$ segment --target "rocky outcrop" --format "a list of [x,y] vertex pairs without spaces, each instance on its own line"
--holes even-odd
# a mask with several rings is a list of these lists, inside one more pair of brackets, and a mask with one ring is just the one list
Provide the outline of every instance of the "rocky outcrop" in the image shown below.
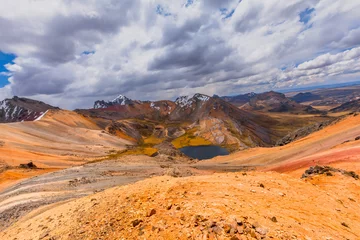
[[321,175],[332,176],[335,174],[333,173],[340,173],[340,174],[354,178],[355,180],[359,180],[359,175],[352,171],[348,171],[328,166],[320,166],[316,165],[318,166],[313,166],[306,170],[304,174],[303,173],[302,178],[306,178],[313,177],[317,175]]
[[340,120],[341,119],[331,119],[333,120],[324,121],[326,122],[317,123],[301,128],[291,133],[290,133],[278,141],[277,140],[276,146],[283,146],[302,138],[303,138],[311,134],[312,133],[320,130]]

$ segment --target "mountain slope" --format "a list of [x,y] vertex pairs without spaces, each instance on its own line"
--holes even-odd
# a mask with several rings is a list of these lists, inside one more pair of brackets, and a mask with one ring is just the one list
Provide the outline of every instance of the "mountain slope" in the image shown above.
[[[146,123],[151,129],[153,124],[161,126],[165,132],[173,132],[186,134],[190,134],[190,137],[199,137],[218,145],[236,145],[244,148],[258,146],[268,146],[276,142],[272,138],[272,132],[260,124],[266,121],[271,122],[271,119],[263,115],[259,121],[258,115],[242,110],[218,97],[212,97],[201,94],[196,94],[193,96],[187,96],[179,97],[175,102],[169,101],[159,101],[155,102],[143,101],[134,101],[129,104],[117,103],[105,108],[82,110],[75,111],[88,117],[96,122],[102,119],[108,123],[105,129],[118,129],[117,134],[123,135],[123,133],[129,135],[127,130],[123,128],[126,124],[116,122],[128,119],[146,120]],[[130,136],[133,138],[139,139],[139,136]]]
[[360,110],[360,99],[352,101],[348,102],[347,102],[337,107],[330,110],[330,112],[335,112],[333,113],[340,112],[359,112]]
[[0,147],[1,156],[0,161],[11,166],[17,166],[21,163],[27,163],[32,160],[38,167],[55,167],[62,168],[80,164],[101,157],[106,156],[110,150],[118,150],[125,149],[125,144],[133,144],[130,142],[113,136],[105,132],[90,120],[72,111],[58,110],[49,110],[45,116],[39,121],[28,122],[7,124],[0,124],[1,139],[2,143]]
[[[354,141],[360,134],[360,115],[351,115],[322,129],[294,142],[292,142],[284,146],[269,148],[254,148],[235,153],[228,156],[214,158],[210,160],[197,163],[197,165],[203,169],[211,168],[214,166],[220,167],[225,165],[230,166],[255,166],[261,169],[278,169],[282,172],[304,171],[307,168],[316,164],[331,165],[338,163],[342,163],[341,167],[349,171],[356,169],[360,170],[359,154],[360,150],[360,141]],[[344,148],[341,154],[334,154],[337,152],[336,148],[349,146],[346,144],[351,144],[351,148]],[[326,153],[328,158],[320,157]],[[345,143],[352,140],[354,142]],[[330,157],[332,152],[334,157]],[[302,175],[298,174],[299,178]]]
[[0,123],[15,122],[27,121],[31,121],[35,120],[43,115],[47,110],[52,109],[59,109],[53,106],[43,103],[43,102],[25,98],[20,98],[15,96],[11,99],[6,99],[0,102]]
[[300,103],[312,101],[324,99],[321,96],[310,92],[306,92],[304,93],[299,93],[292,97],[290,98],[293,100],[297,102],[298,103]]

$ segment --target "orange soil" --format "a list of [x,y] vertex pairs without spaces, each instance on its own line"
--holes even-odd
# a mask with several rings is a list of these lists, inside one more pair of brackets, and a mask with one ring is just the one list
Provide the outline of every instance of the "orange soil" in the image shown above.
[[88,119],[72,111],[58,110],[50,110],[40,121],[5,124],[0,124],[0,131],[2,135],[2,140],[5,144],[0,147],[0,161],[11,166],[17,166],[21,163],[26,163],[32,160],[38,167],[51,168],[63,168],[76,165],[81,164],[99,157],[108,155],[108,152],[112,150],[124,150],[126,144],[133,144],[126,140],[115,137],[104,132],[94,123]]
[[[238,173],[220,174],[183,178],[157,177],[126,186],[110,189],[100,193],[73,201],[36,210],[28,215],[0,234],[1,239],[86,239],[261,239],[254,229],[241,232],[236,222],[246,222],[265,230],[267,239],[359,239],[360,222],[358,214],[360,207],[357,201],[360,197],[360,182],[348,177],[337,174],[331,177],[319,176],[309,180],[302,180],[283,174],[271,172],[264,173],[254,172],[245,175]],[[141,221],[137,226],[132,225],[134,220]],[[238,228],[239,232],[233,230]]]
[[0,192],[9,187],[15,184],[24,179],[32,177],[37,176],[54,171],[58,170],[56,169],[10,169],[4,171],[0,173]]

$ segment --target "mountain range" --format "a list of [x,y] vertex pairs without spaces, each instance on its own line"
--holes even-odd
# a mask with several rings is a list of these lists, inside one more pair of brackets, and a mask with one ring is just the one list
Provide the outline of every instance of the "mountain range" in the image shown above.
[[[184,233],[188,233],[195,238],[242,239],[245,235],[248,240],[254,235],[257,239],[288,239],[295,235],[302,239],[311,236],[319,239],[340,234],[350,239],[357,239],[359,223],[357,217],[360,186],[358,182],[360,145],[358,140],[360,135],[359,114],[349,113],[358,110],[359,101],[353,101],[342,105],[337,109],[327,111],[298,103],[281,93],[268,92],[259,94],[253,93],[230,97],[211,96],[200,94],[179,97],[173,101],[140,101],[121,96],[109,101],[102,100],[96,101],[92,109],[63,110],[37,101],[15,97],[3,101],[1,110],[6,114],[0,127],[0,239],[7,239],[115,239],[120,236],[133,239],[143,236],[149,239],[189,239]],[[217,145],[227,149],[232,154],[201,161],[185,156],[180,148],[199,145]],[[320,214],[309,215],[309,210]]]
[[[296,114],[318,114],[322,112],[309,106],[302,105],[288,98],[283,94],[272,91],[260,94],[251,93],[243,95],[228,97],[209,96],[199,93],[192,96],[182,96],[173,101],[168,100],[156,101],[146,101],[134,100],[122,95],[110,101],[101,100],[95,101],[93,109],[76,109],[75,112],[96,123],[98,127],[118,136],[124,137],[136,143],[143,143],[144,139],[154,136],[161,139],[167,139],[171,141],[183,136],[180,146],[195,142],[194,138],[203,143],[209,142],[213,144],[226,146],[230,150],[234,149],[261,146],[272,146],[289,132],[301,126],[288,124],[288,127],[281,130],[277,127],[282,120],[276,119],[266,114],[273,112]],[[42,102],[23,98],[14,97],[3,101],[0,110],[1,122],[32,121],[40,117],[50,109],[59,109]]]

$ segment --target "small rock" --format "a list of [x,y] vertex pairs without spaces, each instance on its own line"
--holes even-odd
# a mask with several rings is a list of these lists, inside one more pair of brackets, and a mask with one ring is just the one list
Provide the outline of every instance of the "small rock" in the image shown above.
[[139,226],[138,225],[142,222],[144,221],[141,220],[137,219],[131,222],[133,227]]
[[256,232],[262,235],[266,235],[268,232],[268,230],[264,228],[260,227],[257,227],[256,230]]
[[251,190],[252,193],[256,193],[256,190]]
[[262,188],[265,188],[264,184],[261,183],[259,186]]
[[197,192],[196,195],[201,195],[201,192]]
[[250,232],[250,236],[254,238],[256,238],[256,233],[254,229],[251,229]]
[[43,239],[48,236],[49,236],[49,231],[42,233],[39,238],[39,239]]
[[156,210],[155,209],[151,209],[150,212],[149,210],[146,216],[149,217],[154,216],[152,215],[156,214]]
[[241,234],[244,232],[244,227],[242,226],[238,226],[237,228],[237,232]]
[[346,227],[349,228],[349,226],[344,222],[342,222],[341,225]]
[[230,233],[231,229],[231,225],[227,224],[225,224],[223,229],[225,229],[223,230],[227,233]]
[[222,229],[220,227],[216,226],[212,228],[214,233],[219,234],[221,233]]
[[274,215],[271,219],[272,222],[278,222],[276,217]]

